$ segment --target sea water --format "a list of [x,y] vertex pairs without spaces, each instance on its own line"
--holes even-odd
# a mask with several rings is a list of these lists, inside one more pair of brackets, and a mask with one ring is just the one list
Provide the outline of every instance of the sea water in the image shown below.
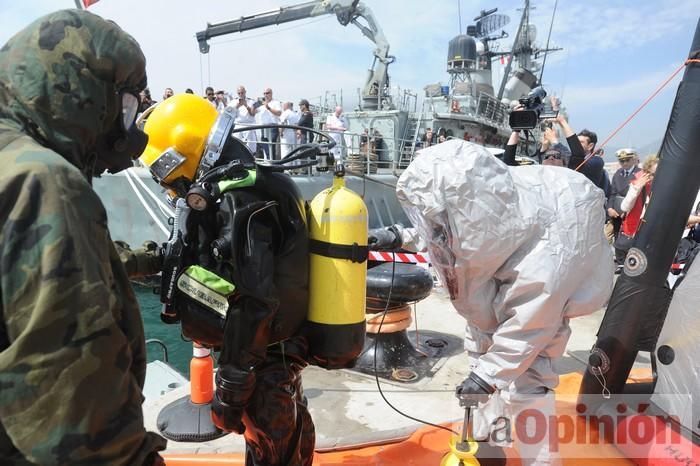
[[[189,364],[192,354],[192,343],[184,340],[181,335],[180,324],[166,324],[161,321],[160,314],[162,305],[159,300],[159,296],[154,293],[152,288],[134,284],[134,289],[141,308],[141,312],[144,323],[145,335],[146,339],[157,339],[163,342],[167,347],[169,359],[168,363],[187,377],[189,373]],[[159,360],[164,360],[162,348],[156,344],[147,344],[148,361]]]

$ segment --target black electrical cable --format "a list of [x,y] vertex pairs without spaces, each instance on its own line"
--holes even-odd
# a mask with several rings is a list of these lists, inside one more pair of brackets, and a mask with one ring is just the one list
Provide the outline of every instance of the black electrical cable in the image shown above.
[[[377,368],[377,350],[379,338],[376,338],[374,344],[374,360],[373,358],[375,380],[380,395],[387,404],[390,407],[399,414],[407,418],[420,423],[447,431],[457,436],[460,434],[454,430],[447,427],[432,423],[409,415],[396,408],[385,396],[381,388]],[[393,283],[395,275],[396,262],[392,260],[392,268],[391,283],[389,289],[385,308],[378,328],[377,335],[380,335],[382,326],[389,309],[393,287]]]

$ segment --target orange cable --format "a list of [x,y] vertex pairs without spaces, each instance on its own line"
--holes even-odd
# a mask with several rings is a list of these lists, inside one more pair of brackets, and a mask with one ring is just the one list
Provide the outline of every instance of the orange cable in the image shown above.
[[[603,147],[621,130],[651,101],[680,71],[690,63],[700,63],[700,59],[688,59],[677,68],[651,95],[620,125],[615,130],[610,136],[608,136],[604,142],[600,144],[599,148]],[[574,169],[578,172],[581,167],[587,163],[590,158],[594,156],[594,154],[590,154]]]

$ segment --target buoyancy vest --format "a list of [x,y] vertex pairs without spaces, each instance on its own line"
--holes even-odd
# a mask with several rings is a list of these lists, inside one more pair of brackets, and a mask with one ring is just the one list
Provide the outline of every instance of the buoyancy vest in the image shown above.
[[[219,201],[205,211],[191,211],[187,219],[188,238],[181,271],[176,281],[173,306],[178,312],[184,336],[211,347],[221,348],[224,342],[245,351],[247,342],[256,335],[272,344],[288,338],[299,332],[307,314],[309,294],[309,270],[308,231],[303,199],[295,183],[285,174],[258,167],[240,179],[223,179],[212,181],[218,183]],[[250,312],[240,312],[249,300],[256,301],[256,309],[264,309],[258,318]],[[228,316],[236,320],[235,324],[225,325]]]

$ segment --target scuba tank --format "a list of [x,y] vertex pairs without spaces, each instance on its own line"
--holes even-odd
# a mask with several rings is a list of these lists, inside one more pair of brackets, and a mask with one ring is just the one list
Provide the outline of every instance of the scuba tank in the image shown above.
[[309,264],[309,303],[306,332],[309,343],[309,362],[327,369],[335,369],[352,367],[363,348],[365,333],[365,300],[366,296],[368,215],[366,206],[360,196],[345,187],[342,168],[334,177],[332,187],[320,192],[311,202],[308,209],[310,263]]

